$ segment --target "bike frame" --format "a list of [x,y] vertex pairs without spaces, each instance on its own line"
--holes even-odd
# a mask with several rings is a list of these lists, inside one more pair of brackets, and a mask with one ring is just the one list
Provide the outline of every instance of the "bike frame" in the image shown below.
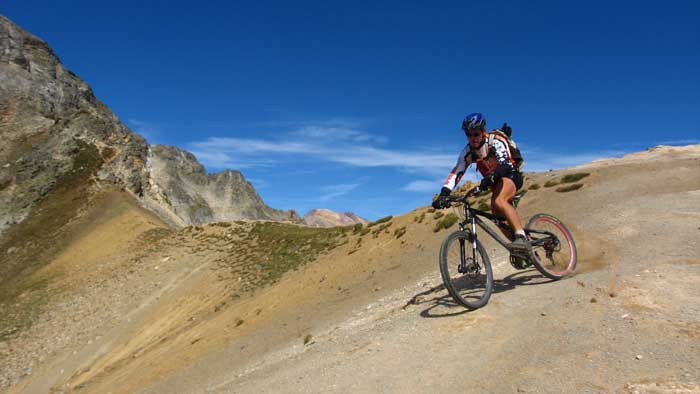
[[[499,216],[472,208],[469,203],[466,197],[462,201],[464,208],[465,219],[458,224],[461,231],[465,231],[467,224],[470,227],[466,230],[469,234],[469,240],[472,245],[472,261],[478,265],[476,257],[477,251],[477,236],[476,225],[480,227],[505,248],[509,250],[510,241],[499,234],[493,229],[488,226],[479,216],[484,217],[491,221],[498,227],[505,226],[512,229],[505,217]],[[533,247],[542,245],[548,240],[552,239],[558,241],[557,237],[552,233],[547,231],[524,229]],[[460,238],[460,256],[461,258],[459,270],[466,273],[466,255],[464,242]],[[532,234],[539,234],[547,236],[533,239],[529,236]]]

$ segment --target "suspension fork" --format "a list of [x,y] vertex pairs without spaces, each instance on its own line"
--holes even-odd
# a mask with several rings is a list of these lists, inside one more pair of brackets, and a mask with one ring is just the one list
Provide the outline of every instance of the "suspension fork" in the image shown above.
[[[474,265],[478,270],[479,266],[476,257],[477,252],[476,235],[476,226],[475,219],[473,216],[470,218],[471,224],[471,230],[469,233],[469,241],[472,247],[472,260]],[[460,238],[460,263],[458,271],[462,273],[468,273],[467,264],[466,251],[465,240]]]
[[464,239],[459,238],[460,244],[460,263],[459,267],[458,272],[462,273],[466,273],[467,272],[466,265],[465,244]]
[[476,224],[476,219],[474,215],[472,215],[471,220],[471,240],[470,240],[472,244],[472,256],[474,264],[478,267],[478,262],[476,257],[477,251],[477,245]]
[[[460,251],[460,263],[458,267],[458,272],[463,273],[467,273],[466,254],[465,240],[461,238],[459,239]],[[467,218],[467,220],[471,220],[469,213],[468,205],[464,206],[465,215]],[[461,231],[465,231],[465,222],[460,222],[459,226]],[[469,235],[469,241],[472,242],[472,234]],[[473,225],[472,228],[473,231]]]

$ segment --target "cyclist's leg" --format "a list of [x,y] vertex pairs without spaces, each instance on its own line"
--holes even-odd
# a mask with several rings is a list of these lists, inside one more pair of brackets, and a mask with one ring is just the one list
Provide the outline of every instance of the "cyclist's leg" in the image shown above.
[[505,216],[508,222],[515,231],[523,230],[522,224],[515,209],[510,202],[516,193],[516,186],[512,179],[503,176],[497,183],[492,195],[492,210],[499,215]]
[[[501,222],[502,224],[498,227],[502,234],[510,241],[514,241],[514,230],[506,223]],[[492,194],[491,208],[492,214],[503,217],[506,216],[498,208],[494,203],[493,195]]]

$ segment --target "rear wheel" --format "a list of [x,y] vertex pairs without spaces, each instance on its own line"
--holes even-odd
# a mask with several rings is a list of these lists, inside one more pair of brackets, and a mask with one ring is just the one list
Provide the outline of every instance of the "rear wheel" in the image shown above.
[[575,270],[577,261],[577,252],[573,236],[560,220],[550,215],[544,214],[536,214],[529,221],[525,229],[532,243],[532,250],[531,259],[537,270],[547,277],[556,280],[560,279],[570,274]]
[[469,233],[462,231],[458,231],[451,234],[443,241],[440,252],[440,269],[443,281],[448,291],[455,301],[468,308],[475,309],[482,307],[488,302],[493,288],[493,275],[489,259],[481,243],[477,240],[476,254],[472,250],[472,244],[469,240]]

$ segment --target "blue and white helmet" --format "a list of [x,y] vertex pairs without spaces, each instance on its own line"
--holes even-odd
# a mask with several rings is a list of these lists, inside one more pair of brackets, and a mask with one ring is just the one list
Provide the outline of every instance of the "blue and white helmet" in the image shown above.
[[486,120],[484,115],[480,113],[473,113],[466,116],[462,123],[462,129],[466,131],[467,130],[478,129],[485,130]]

